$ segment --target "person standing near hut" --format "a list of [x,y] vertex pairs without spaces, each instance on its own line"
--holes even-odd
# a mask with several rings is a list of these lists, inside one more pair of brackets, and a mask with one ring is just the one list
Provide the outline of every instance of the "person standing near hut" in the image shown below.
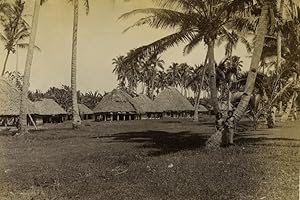
[[225,128],[226,126],[225,130],[226,132],[225,131],[227,138],[227,144],[229,145],[233,145],[233,140],[235,129],[235,119],[233,115],[233,111],[228,111],[228,116],[225,122]]

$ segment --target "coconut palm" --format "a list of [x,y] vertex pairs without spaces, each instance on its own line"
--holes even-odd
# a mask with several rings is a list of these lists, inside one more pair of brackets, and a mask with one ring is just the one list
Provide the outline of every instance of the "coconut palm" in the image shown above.
[[146,61],[146,62],[141,69],[144,81],[147,87],[147,94],[151,100],[152,98],[153,100],[153,95],[155,87],[155,81],[158,70],[163,70],[164,68],[164,61],[158,57],[151,57],[150,59]]
[[32,64],[35,45],[35,41],[37,32],[39,15],[40,5],[45,1],[43,0],[35,0],[33,17],[32,18],[32,23],[31,27],[30,36],[27,54],[24,72],[23,84],[21,96],[20,116],[20,120],[19,129],[21,134],[24,134],[28,132],[27,127],[27,105],[28,97],[29,83],[31,71],[31,66]]
[[21,0],[16,0],[10,8],[10,12],[6,12],[6,16],[2,19],[1,24],[3,28],[3,33],[0,34],[0,38],[4,44],[6,52],[6,56],[4,61],[3,68],[1,75],[3,76],[6,70],[6,68],[8,60],[10,54],[16,52],[16,47],[19,42],[25,39],[30,36],[29,30],[29,26],[23,18],[23,13],[25,5],[25,4],[26,3]]
[[206,1],[202,0],[159,0],[158,4],[161,8],[151,8],[134,10],[121,16],[121,18],[126,18],[141,13],[147,15],[139,20],[127,29],[125,31],[137,26],[148,25],[153,28],[160,28],[164,29],[168,28],[177,30],[176,32],[160,39],[148,45],[143,46],[137,49],[131,56],[134,57],[141,53],[148,53],[150,54],[154,52],[158,54],[173,46],[183,42],[187,44],[184,50],[185,54],[191,52],[200,42],[204,42],[208,48],[208,61],[210,76],[210,81],[211,97],[214,107],[215,112],[218,112],[218,107],[215,69],[214,50],[216,39],[223,34],[229,34],[228,26],[232,25],[232,18],[233,14],[244,10],[246,3],[250,3],[253,1],[247,0],[231,0],[227,1],[223,0]]
[[[274,13],[274,9],[272,8],[277,8],[278,6],[276,5],[278,2],[277,0],[267,0],[262,2],[258,2],[257,6],[260,7],[259,22],[257,26],[256,35],[254,46],[254,50],[251,62],[250,70],[247,83],[245,87],[244,94],[237,109],[236,108],[235,116],[237,121],[241,118],[242,114],[246,109],[250,99],[250,97],[254,87],[255,80],[263,50],[265,38],[267,36],[268,30],[268,28],[270,33],[274,32],[275,22]],[[293,8],[295,7],[295,4],[293,4],[293,1],[289,1]],[[284,2],[285,1],[280,1],[280,2]]]
[[161,70],[162,71],[158,71],[155,77],[155,84],[157,96],[159,93],[159,91],[161,91],[165,89],[165,87],[167,87],[168,86],[167,75],[165,71]]
[[194,92],[194,99],[195,103],[194,104],[194,121],[198,122],[199,120],[198,110],[200,102],[201,92],[206,89],[207,89],[208,85],[208,74],[206,73],[206,69],[205,65],[196,65],[195,68],[192,69],[191,75],[188,85],[187,83],[187,87],[190,87]]
[[175,87],[178,86],[180,77],[179,68],[179,64],[177,63],[172,63],[166,71],[167,75],[168,85],[173,86],[171,87]]
[[85,105],[91,109],[94,109],[99,103],[102,100],[103,96],[97,91],[94,92],[90,91],[88,92],[87,92],[83,94],[81,94],[81,103],[85,104]]
[[117,79],[119,82],[119,87],[121,88],[125,88],[126,84],[126,67],[124,63],[124,58],[126,57],[122,56],[117,56],[119,57],[114,58],[112,64],[116,67],[113,70],[113,72],[117,75]]
[[[77,128],[81,123],[81,119],[80,118],[78,105],[77,98],[77,49],[77,44],[78,28],[79,8],[79,0],[73,0],[74,15],[73,22],[73,31],[72,50],[71,69],[71,78],[72,98],[72,102],[73,102],[72,107],[73,123],[72,121],[73,128]],[[86,10],[86,14],[90,13],[89,12],[89,0],[83,0],[83,4],[84,4]]]
[[178,68],[179,74],[179,83],[181,87],[182,93],[185,97],[187,97],[187,93],[188,87],[187,85],[190,80],[192,71],[190,70],[192,69],[187,63],[183,63],[179,65],[179,70]]

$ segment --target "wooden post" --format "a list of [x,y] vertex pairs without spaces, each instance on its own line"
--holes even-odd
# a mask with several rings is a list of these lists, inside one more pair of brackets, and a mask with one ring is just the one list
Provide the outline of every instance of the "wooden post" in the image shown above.
[[120,115],[118,113],[117,115],[117,121],[121,120],[120,119]]

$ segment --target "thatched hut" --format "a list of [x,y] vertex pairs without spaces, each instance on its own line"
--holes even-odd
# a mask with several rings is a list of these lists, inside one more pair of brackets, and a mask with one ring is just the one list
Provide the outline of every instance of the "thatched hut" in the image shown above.
[[[5,79],[4,78],[0,78],[0,126],[17,126],[19,119],[21,96],[20,90],[17,88],[11,83]],[[29,115],[30,114],[34,114],[35,113],[35,109],[33,104],[29,99],[28,102],[28,106],[27,106]]]
[[133,98],[132,96],[131,96],[126,92],[122,90],[116,89],[113,90],[113,91],[103,97],[103,98],[93,111],[94,111],[95,115],[95,120],[98,121],[103,121],[124,120],[131,120],[138,119],[140,114],[141,114],[141,109],[140,107]]
[[67,116],[67,112],[58,104],[53,100],[51,99],[40,99],[42,100],[35,101],[34,104],[36,111],[34,118],[37,124],[50,123],[60,123],[64,121],[65,120]]
[[209,114],[210,112],[204,105],[200,104],[199,103],[198,109],[198,113],[205,114]]
[[154,103],[148,96],[143,94],[139,94],[138,96],[134,97],[135,102],[138,104],[141,109],[142,113],[141,115],[141,119],[154,118],[160,118],[162,116],[162,112],[161,109],[157,108],[154,104]]
[[82,120],[86,120],[93,119],[94,117],[94,112],[84,104],[78,104],[79,112],[80,116]]
[[154,106],[162,112],[163,112],[163,116],[168,117],[176,117],[174,118],[181,117],[189,117],[193,114],[194,110],[194,108],[192,105],[176,88],[172,87],[169,87],[165,89],[155,98],[154,102]]

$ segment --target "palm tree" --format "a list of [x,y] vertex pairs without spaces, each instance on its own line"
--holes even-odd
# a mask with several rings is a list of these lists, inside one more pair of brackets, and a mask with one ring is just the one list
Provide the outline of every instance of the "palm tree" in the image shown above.
[[[79,8],[79,0],[73,0],[74,11],[73,26],[73,31],[72,50],[71,69],[71,78],[72,98],[72,105],[73,123],[72,121],[73,128],[77,128],[81,124],[81,120],[80,118],[78,105],[77,98],[77,49],[77,44],[78,28]],[[89,0],[83,0],[83,3],[86,9],[86,14],[88,14],[89,10]]]
[[147,94],[151,100],[152,98],[153,100],[153,95],[154,91],[156,75],[157,75],[159,69],[162,70],[164,69],[164,61],[158,57],[151,57],[150,59],[146,61],[142,68],[141,68],[145,84],[146,84],[147,88]]
[[168,85],[172,86],[173,87],[177,87],[177,84],[178,86],[180,76],[179,71],[179,64],[177,63],[172,63],[166,71],[167,75]]
[[28,132],[27,127],[27,108],[29,84],[31,69],[35,45],[35,40],[37,32],[39,15],[40,5],[45,1],[43,0],[35,0],[34,9],[30,34],[29,44],[27,54],[24,73],[23,84],[21,96],[20,117],[20,122],[19,127],[21,135],[22,134],[24,134]]
[[191,68],[187,63],[183,63],[179,65],[179,70],[178,68],[179,74],[179,83],[181,87],[182,91],[183,90],[182,94],[186,97],[187,97],[187,93],[188,87],[187,85],[190,79],[191,73]]
[[123,89],[125,88],[126,84],[126,67],[124,63],[124,58],[126,57],[122,56],[117,56],[119,57],[114,58],[112,64],[116,67],[113,70],[113,72],[117,75],[117,79],[119,82],[119,87]]
[[236,110],[235,110],[234,114],[236,121],[240,120],[242,115],[246,110],[250,100],[253,91],[259,65],[261,58],[263,48],[266,35],[267,35],[269,24],[269,12],[272,6],[272,2],[273,1],[269,0],[264,2],[263,3],[260,16],[259,21],[256,32],[256,39],[254,43],[254,47],[253,54],[251,61],[250,68],[248,75],[247,80],[243,94]]
[[194,107],[194,121],[197,122],[199,121],[198,109],[199,107],[201,95],[201,92],[205,89],[207,85],[204,83],[208,83],[208,80],[205,80],[209,77],[208,76],[206,72],[206,65],[196,65],[192,70],[191,76],[188,85],[187,83],[187,87],[191,87],[191,88],[194,92],[194,102],[195,100]]
[[165,89],[165,87],[167,87],[168,86],[167,75],[165,71],[161,70],[162,71],[158,71],[157,75],[156,73],[155,82],[157,96],[159,93],[159,91],[161,91]]
[[2,73],[1,75],[3,76],[6,70],[8,59],[11,53],[16,53],[18,46],[21,47],[28,47],[28,44],[20,43],[20,42],[29,37],[30,34],[29,29],[30,28],[26,21],[24,20],[22,15],[23,15],[25,4],[26,3],[21,0],[16,0],[12,6],[11,4],[10,11],[11,12],[7,12],[3,19],[2,18],[1,24],[3,28],[3,33],[0,34],[0,39],[4,42],[6,51],[6,56],[4,61]]
[[218,112],[218,99],[216,83],[214,52],[215,42],[218,37],[224,34],[229,34],[229,31],[227,27],[231,27],[233,14],[243,11],[245,7],[245,3],[250,3],[250,0],[231,0],[227,1],[221,0],[215,0],[211,1],[203,0],[158,0],[160,8],[156,8],[138,9],[124,14],[119,18],[127,18],[136,14],[146,14],[147,16],[142,18],[124,31],[126,31],[134,27],[145,25],[148,25],[153,28],[160,28],[164,29],[168,28],[177,30],[176,32],[160,39],[148,45],[137,48],[131,56],[132,58],[139,54],[144,53],[150,54],[154,52],[158,54],[168,49],[168,48],[183,42],[187,44],[183,51],[186,53],[190,53],[200,42],[204,42],[208,48],[208,67],[210,74],[210,81],[211,99],[213,103],[215,112]]
[[93,92],[89,91],[89,92],[84,93],[86,94],[80,95],[82,96],[81,99],[81,103],[85,104],[85,105],[91,109],[94,109],[102,99],[104,97],[97,91]]

